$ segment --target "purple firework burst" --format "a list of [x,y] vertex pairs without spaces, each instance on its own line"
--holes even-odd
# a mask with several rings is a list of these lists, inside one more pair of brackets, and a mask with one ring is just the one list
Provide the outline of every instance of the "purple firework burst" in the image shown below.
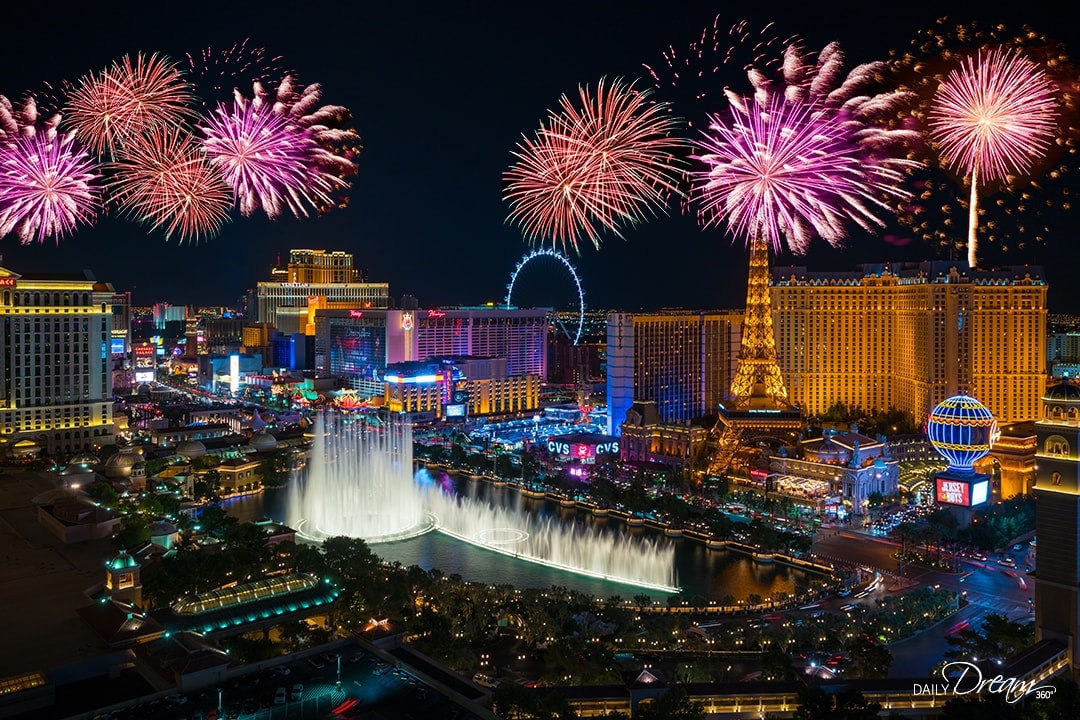
[[101,205],[101,193],[97,183],[99,176],[96,162],[90,152],[76,143],[72,134],[59,135],[54,132],[43,132],[0,143],[0,238],[15,231],[24,245],[51,237],[58,240],[81,224],[91,224]]
[[889,162],[873,162],[855,141],[844,123],[830,122],[820,117],[812,104],[788,103],[776,95],[762,103],[756,97],[731,110],[731,123],[714,115],[709,129],[698,142],[695,157],[705,168],[693,173],[693,189],[699,208],[699,217],[706,228],[726,223],[730,231],[748,244],[762,238],[778,253],[786,236],[788,249],[797,254],[805,252],[815,234],[836,246],[846,237],[845,225],[849,220],[871,232],[884,224],[878,214],[888,209],[881,196],[898,194],[903,174]]
[[318,152],[317,142],[308,129],[299,126],[284,115],[275,112],[272,106],[260,105],[238,98],[232,106],[220,105],[212,116],[205,119],[202,128],[205,135],[202,144],[208,159],[220,171],[232,188],[242,214],[248,217],[261,207],[270,218],[278,218],[286,208],[297,217],[307,217],[310,210],[331,204],[330,193],[344,182],[321,168],[315,158]]

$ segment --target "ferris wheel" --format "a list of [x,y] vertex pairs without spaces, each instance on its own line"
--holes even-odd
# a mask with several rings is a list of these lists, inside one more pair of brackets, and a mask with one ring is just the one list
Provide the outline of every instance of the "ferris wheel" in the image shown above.
[[553,320],[572,342],[574,346],[578,344],[583,330],[585,306],[583,289],[576,270],[565,255],[553,249],[544,248],[531,251],[523,256],[516,265],[511,275],[507,288],[507,292],[504,303],[508,310],[511,306],[511,299],[515,283],[522,270],[531,262],[538,259],[549,258],[556,260],[568,271],[572,279],[576,290],[578,303],[576,328],[568,328],[556,314]]

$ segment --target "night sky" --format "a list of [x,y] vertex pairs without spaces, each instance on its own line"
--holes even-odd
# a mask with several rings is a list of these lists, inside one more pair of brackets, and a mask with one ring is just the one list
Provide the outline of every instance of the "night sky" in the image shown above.
[[[22,247],[14,235],[0,239],[3,265],[17,272],[90,270],[120,290],[132,290],[134,303],[232,304],[293,247],[349,250],[372,280],[389,282],[394,297],[411,294],[428,306],[500,301],[515,263],[529,248],[506,218],[502,178],[521,134],[531,134],[561,95],[605,77],[641,78],[644,87],[653,84],[642,64],[665,68],[662,50],[687,47],[720,12],[724,28],[744,18],[755,28],[775,20],[777,36],[801,35],[812,50],[838,40],[848,56],[846,67],[886,57],[945,12],[953,22],[1000,21],[1017,30],[1024,22],[1066,44],[1072,57],[1080,56],[1080,10],[1053,11],[1043,3],[1016,3],[1000,10],[971,11],[955,3],[712,3],[676,0],[639,1],[587,0],[563,3],[293,2],[193,2],[65,5],[24,1],[5,9],[0,25],[0,93],[16,99],[26,90],[100,70],[126,53],[159,52],[179,60],[208,46],[223,49],[246,39],[295,69],[302,84],[321,82],[324,102],[349,106],[364,147],[347,208],[311,220],[235,217],[215,239],[182,246],[123,218],[108,217],[57,244]],[[746,252],[718,230],[702,231],[675,207],[672,214],[606,240],[599,251],[587,246],[572,261],[580,273],[588,305],[593,309],[726,308],[743,306]],[[782,253],[775,263],[807,265],[813,270],[852,270],[855,263],[931,259],[942,255],[898,226],[872,238],[854,231],[845,250],[814,247],[805,259]],[[1061,215],[1049,242],[989,255],[995,264],[1043,263],[1049,268],[1051,312],[1080,312],[1080,303],[1066,287],[1073,279],[1079,224],[1074,213]],[[571,286],[555,265],[538,263],[521,275],[517,304],[566,306]],[[717,82],[746,91],[745,77],[734,71]]]

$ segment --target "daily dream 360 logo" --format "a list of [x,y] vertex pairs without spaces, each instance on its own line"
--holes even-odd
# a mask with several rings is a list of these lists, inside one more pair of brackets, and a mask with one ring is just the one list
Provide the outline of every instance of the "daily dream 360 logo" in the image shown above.
[[985,679],[978,665],[964,661],[954,661],[944,665],[941,671],[942,683],[917,683],[913,685],[913,694],[917,696],[937,696],[948,695],[952,696],[977,695],[988,693],[1002,695],[1007,703],[1012,704],[1032,693],[1038,699],[1047,699],[1057,691],[1053,685],[1035,685],[1035,680],[1026,681],[1000,675]]

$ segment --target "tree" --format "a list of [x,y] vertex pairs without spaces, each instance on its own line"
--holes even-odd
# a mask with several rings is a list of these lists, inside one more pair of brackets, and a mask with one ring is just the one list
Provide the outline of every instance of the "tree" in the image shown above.
[[798,694],[798,706],[793,717],[797,720],[872,720],[877,718],[882,706],[876,702],[867,702],[860,692],[856,690],[845,689],[829,695],[819,687],[808,687],[800,690]]
[[852,672],[856,677],[871,678],[882,678],[887,677],[894,658],[886,646],[878,643],[866,636],[857,636],[848,643],[846,648],[852,660]]
[[1034,622],[1028,622],[1023,624],[1008,620],[1006,616],[994,612],[986,615],[978,631],[970,627],[961,630],[957,635],[946,637],[951,648],[945,655],[947,659],[968,661],[981,660],[1004,660],[1034,643],[1035,637]]
[[704,706],[699,702],[692,700],[689,695],[683,688],[677,687],[670,689],[658,698],[654,703],[640,704],[634,717],[644,720],[705,720]]
[[790,655],[777,641],[768,644],[761,656],[761,673],[762,679],[771,680],[794,680],[796,676]]

